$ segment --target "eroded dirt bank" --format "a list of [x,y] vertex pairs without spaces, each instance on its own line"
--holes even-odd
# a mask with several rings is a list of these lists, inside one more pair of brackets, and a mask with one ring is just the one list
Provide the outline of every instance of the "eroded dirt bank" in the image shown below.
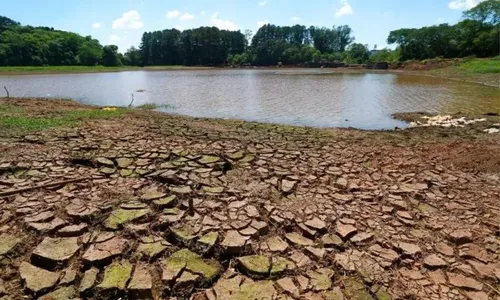
[[[500,135],[483,133],[481,128],[417,128],[403,131],[377,132],[338,129],[324,130],[233,121],[196,119],[134,110],[115,118],[95,119],[72,126],[19,135],[2,134],[0,145],[0,299],[36,298],[47,299],[118,299],[186,297],[198,299],[498,299],[500,274],[499,202],[500,198]],[[4,100],[0,103],[20,107],[35,117],[60,110],[62,105],[47,104],[46,100]],[[64,109],[81,109],[81,105],[63,101]]]

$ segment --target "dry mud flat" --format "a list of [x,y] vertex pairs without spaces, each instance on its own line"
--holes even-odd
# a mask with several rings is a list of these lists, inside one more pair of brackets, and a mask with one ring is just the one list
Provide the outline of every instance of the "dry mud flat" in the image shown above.
[[[133,111],[118,119],[97,120],[69,129],[53,129],[34,134],[0,138],[0,299],[181,299],[479,299],[500,299],[499,159],[500,147],[498,137],[481,133],[455,139],[450,137],[461,130],[420,128],[403,132],[364,132],[352,130],[322,130],[230,121],[193,119],[146,112]],[[15,104],[29,109],[29,102]],[[479,152],[483,155],[478,162],[473,159]]]

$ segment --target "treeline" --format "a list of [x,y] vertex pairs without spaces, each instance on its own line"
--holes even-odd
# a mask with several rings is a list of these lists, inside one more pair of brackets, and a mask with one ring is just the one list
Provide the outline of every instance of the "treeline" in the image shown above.
[[500,55],[500,1],[496,0],[487,0],[479,4],[475,7],[463,13],[464,20],[454,25],[443,24],[415,29],[401,29],[390,32],[387,42],[390,44],[397,44],[400,56],[400,60],[420,60],[438,57],[451,58],[471,56],[484,57],[490,57]]
[[[161,31],[147,32],[143,33],[140,49],[143,65],[220,65],[226,62],[228,56],[232,56],[245,52],[246,40],[244,35],[239,31],[235,31],[221,30],[216,27],[201,27],[196,29],[180,31],[176,29],[169,29]],[[131,57],[130,53],[137,50],[134,48],[126,52],[126,57]],[[131,63],[138,63],[134,61]]]
[[66,65],[92,65],[101,64],[107,66],[116,66],[122,64],[123,57],[118,53],[118,49],[115,45],[102,46],[99,41],[88,36],[84,37],[72,32],[61,31],[46,27],[23,26],[19,23],[8,18],[0,16],[0,66],[34,66],[51,65],[55,66]]
[[[309,62],[330,61],[339,61],[347,57],[345,53],[348,47],[354,40],[351,28],[347,26],[340,26],[331,28],[307,27],[301,25],[289,26],[268,25],[261,26],[251,40],[252,33],[247,31],[245,35],[238,31],[232,31],[220,30],[215,27],[201,27],[196,29],[181,31],[174,29],[144,33],[139,49],[134,47],[125,52],[125,58],[134,64],[151,65],[220,65],[228,63],[239,65],[245,64],[260,65],[274,65],[280,62],[287,64],[295,64]],[[142,55],[142,60],[136,60]]]
[[101,64],[105,66],[135,65],[139,66],[160,65],[275,65],[279,63],[286,64],[318,65],[347,63],[356,64],[383,62],[394,62],[418,59],[419,60],[438,57],[450,58],[472,56],[484,57],[497,56],[500,52],[500,0],[486,0],[469,10],[464,12],[462,21],[455,25],[442,24],[418,29],[401,29],[390,32],[387,42],[398,46],[395,50],[384,49],[370,52],[367,45],[356,43],[351,28],[347,26],[320,27],[264,25],[253,35],[251,31],[246,32],[221,30],[216,27],[203,27],[181,31],[174,29],[144,33],[139,47],[132,47],[123,55],[118,52],[118,47],[114,45],[102,46],[99,41],[89,36],[84,37],[77,34],[46,27],[23,26],[14,20],[0,16],[0,66],[85,65]]

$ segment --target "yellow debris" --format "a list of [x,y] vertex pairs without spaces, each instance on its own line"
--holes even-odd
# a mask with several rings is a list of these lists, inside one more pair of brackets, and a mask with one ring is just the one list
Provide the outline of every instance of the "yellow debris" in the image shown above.
[[109,111],[116,111],[117,108],[115,107],[105,107],[103,108],[102,109],[102,110]]

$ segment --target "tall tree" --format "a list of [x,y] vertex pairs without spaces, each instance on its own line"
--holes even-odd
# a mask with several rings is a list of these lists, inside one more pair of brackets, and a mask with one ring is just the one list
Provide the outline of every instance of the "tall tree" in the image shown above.
[[464,18],[472,19],[484,23],[489,23],[495,25],[500,23],[500,0],[487,0],[480,3],[474,7],[468,10],[463,13]]
[[115,45],[108,45],[103,47],[102,62],[103,66],[119,66],[122,64],[119,58],[118,53],[118,47]]

